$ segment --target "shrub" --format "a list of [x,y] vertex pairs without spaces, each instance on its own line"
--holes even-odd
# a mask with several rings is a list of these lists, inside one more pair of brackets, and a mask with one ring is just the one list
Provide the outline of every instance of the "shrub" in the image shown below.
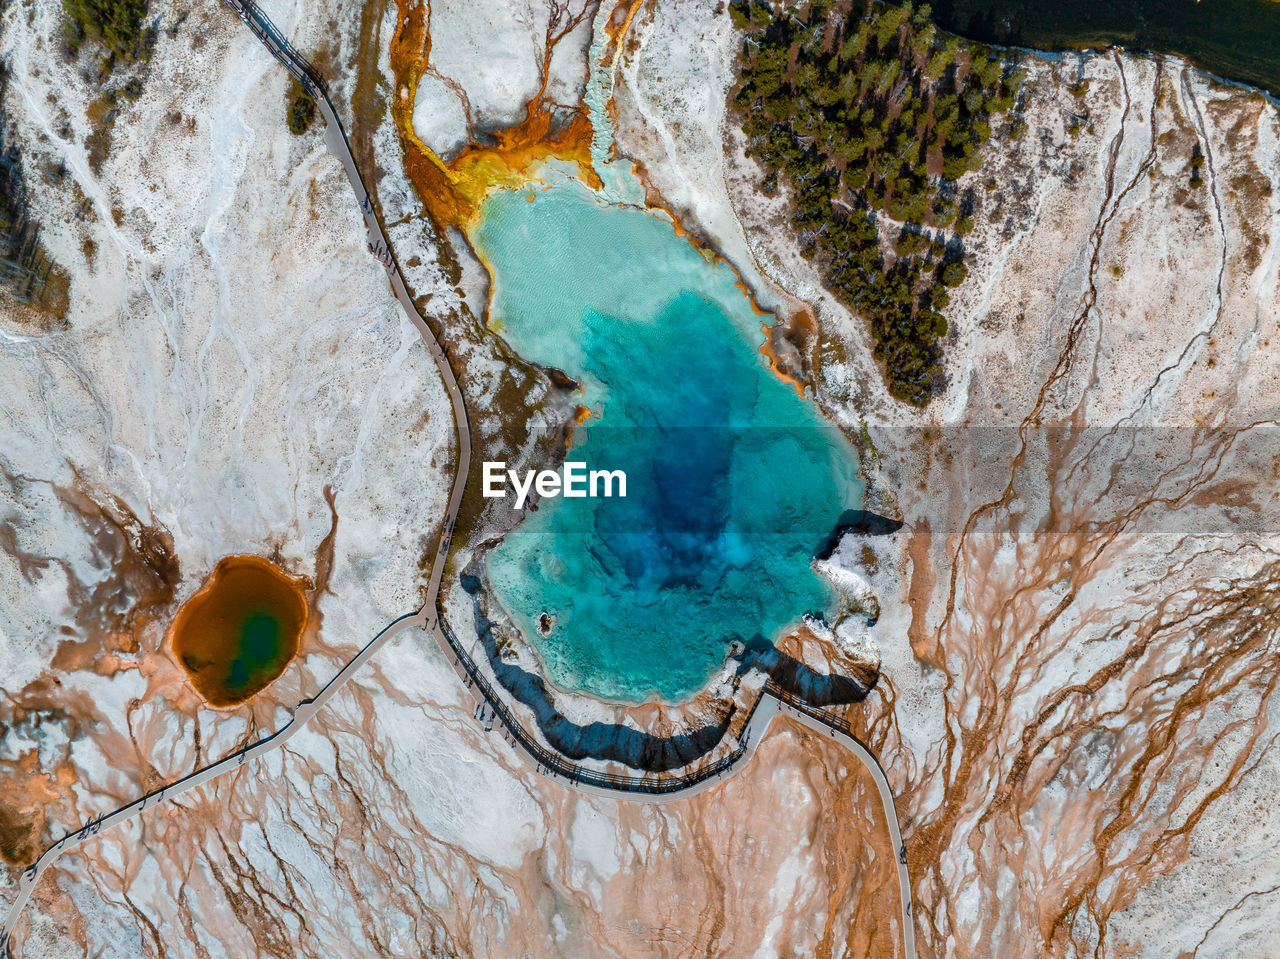
[[85,40],[102,43],[112,54],[125,60],[135,60],[144,46],[145,34],[142,25],[147,12],[147,0],[63,0],[63,7],[68,19],[68,42],[73,54]]
[[287,108],[288,124],[290,131],[296,135],[302,135],[308,130],[315,117],[316,103],[313,97],[305,90],[300,81],[295,78],[290,86],[287,96],[288,104]]
[[967,276],[967,269],[963,263],[957,262],[952,262],[943,267],[940,274],[940,282],[947,287],[957,287],[964,281]]
[[927,239],[919,233],[904,231],[897,243],[897,251],[900,257],[910,256],[927,248],[929,244]]

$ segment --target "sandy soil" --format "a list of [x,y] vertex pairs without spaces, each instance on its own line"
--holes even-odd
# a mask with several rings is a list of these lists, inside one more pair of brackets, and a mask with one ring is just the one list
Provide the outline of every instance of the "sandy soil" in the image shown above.
[[[1272,716],[1278,584],[1273,513],[1277,311],[1276,112],[1260,96],[1217,86],[1175,61],[1104,55],[1029,62],[1026,138],[988,161],[968,280],[955,298],[946,393],[921,415],[886,398],[860,323],[825,292],[785,224],[785,199],[762,200],[724,107],[736,39],[712,0],[648,5],[625,43],[615,94],[618,148],[642,164],[652,193],[735,263],[762,302],[786,312],[809,305],[820,320],[817,398],[844,425],[868,424],[880,481],[898,498],[907,526],[893,540],[845,541],[828,573],[876,592],[881,618],[845,642],[880,654],[886,678],[854,718],[892,771],[914,874],[921,956],[1264,956],[1270,942],[1280,825]],[[70,329],[41,336],[0,317],[4,424],[0,565],[0,667],[6,675],[0,750],[4,853],[15,860],[59,833],[273,724],[381,623],[411,607],[450,464],[448,411],[430,366],[367,253],[340,173],[315,134],[296,140],[283,127],[284,74],[227,12],[204,6],[160,39],[142,99],[123,109],[101,174],[87,167],[85,109],[95,92],[77,69],[53,69],[57,5],[14,2],[6,11],[7,105],[36,171],[50,158],[69,170],[38,193],[49,246],[73,276]],[[893,955],[898,934],[873,792],[846,759],[797,729],[774,733],[743,775],[691,801],[655,810],[580,799],[518,767],[503,742],[482,732],[450,669],[424,635],[396,641],[285,752],[124,828],[62,863],[37,894],[19,954],[48,956],[713,955]],[[158,645],[166,619],[223,554],[256,551],[326,585],[321,633],[261,702],[232,712],[205,710]],[[400,169],[398,136],[388,120],[365,129],[380,170],[378,196],[406,276],[462,357],[481,409],[546,386],[483,345],[484,271],[441,246]],[[350,63],[362,25],[354,8],[275,1],[267,7],[303,50]],[[496,123],[520,114],[530,84],[516,68],[502,84],[465,59],[455,78]],[[548,10],[535,4],[509,19],[534,37]],[[1206,151],[1205,187],[1188,186],[1194,143]],[[394,95],[385,58],[368,82],[381,97]],[[1084,107],[1090,122],[1072,139],[1062,118]],[[1093,81],[1082,105],[1067,88],[1082,73]],[[383,7],[381,35],[389,38],[396,9]],[[345,110],[355,82],[336,87]]]
[[[375,628],[412,605],[450,464],[448,411],[430,366],[387,291],[381,268],[366,252],[340,173],[314,133],[295,140],[283,127],[285,76],[238,23],[215,5],[163,28],[142,98],[117,116],[112,152],[98,175],[85,163],[85,106],[95,92],[77,71],[44,66],[59,29],[56,7],[11,5],[4,40],[13,76],[8,103],[36,169],[46,158],[67,163],[68,178],[40,193],[51,249],[73,276],[70,330],[51,337],[4,325],[0,359],[13,390],[5,396],[5,509],[0,545],[6,702],[0,758],[5,804],[3,890],[32,850],[86,819],[275,725]],[[776,954],[780,951],[891,954],[895,889],[872,791],[849,761],[802,731],[780,731],[761,747],[764,760],[719,790],[660,811],[576,798],[519,766],[471,717],[471,702],[426,636],[406,635],[281,754],[98,840],[45,878],[18,938],[19,955],[66,956],[597,955]],[[166,621],[222,554],[257,551],[324,586],[321,629],[291,669],[249,708],[207,710],[160,647]],[[487,291],[478,265],[441,248],[396,163],[400,147],[389,121],[365,129],[379,166],[378,196],[406,276],[460,357],[481,410],[546,388],[476,340]],[[349,62],[362,24],[352,10],[276,2],[268,12],[316,62]],[[342,111],[358,92],[344,79],[333,85]],[[391,93],[385,59],[372,98]]]
[[[725,108],[737,46],[731,27],[708,1],[654,6],[637,24],[617,93],[619,149],[640,162],[652,191],[735,261],[761,299],[786,311],[799,299],[817,310],[822,329],[815,386],[823,408],[848,425],[867,422],[881,477],[901,507],[907,526],[868,571],[883,613],[873,630],[886,674],[862,720],[900,784],[920,911],[922,955],[1265,955],[1279,877],[1269,838],[1280,824],[1273,700],[1277,590],[1274,441],[1280,313],[1277,291],[1277,110],[1257,93],[1219,85],[1176,60],[1113,54],[1027,59],[1024,139],[999,141],[973,182],[980,187],[979,229],[966,240],[970,277],[952,300],[946,391],[922,414],[888,399],[862,324],[829,295],[786,224],[786,199],[764,200],[752,187],[760,179]],[[1203,187],[1190,185],[1195,144],[1206,154]],[[1088,116],[1079,135],[1065,131],[1072,112]],[[1082,76],[1091,82],[1080,100],[1070,88]]]

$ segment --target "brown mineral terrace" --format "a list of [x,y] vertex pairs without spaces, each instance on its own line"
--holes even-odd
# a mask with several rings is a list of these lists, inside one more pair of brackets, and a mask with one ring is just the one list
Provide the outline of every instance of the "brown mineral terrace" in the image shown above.
[[458,443],[458,461],[438,548],[432,562],[425,604],[419,611],[399,617],[379,632],[316,695],[297,704],[287,725],[261,740],[110,813],[90,821],[48,848],[20,877],[17,894],[0,932],[0,946],[6,959],[12,959],[11,935],[42,874],[64,853],[95,837],[102,829],[114,827],[287,743],[389,639],[411,627],[423,628],[434,636],[463,682],[478,701],[477,715],[488,729],[495,720],[499,734],[535,771],[581,793],[607,799],[666,804],[711,788],[748,762],[775,717],[784,716],[849,749],[870,773],[876,783],[898,862],[903,940],[902,956],[916,959],[910,880],[891,787],[880,763],[843,720],[796,697],[770,682],[764,687],[733,752],[692,773],[677,777],[623,776],[586,769],[539,744],[511,712],[438,614],[438,594],[469,469],[471,453],[467,410],[456,379],[442,349],[409,294],[357,168],[344,131],[320,77],[251,0],[225,0],[274,57],[313,94],[326,124],[325,144],[341,163],[360,203],[371,252],[385,266],[393,291],[433,358],[450,396]]

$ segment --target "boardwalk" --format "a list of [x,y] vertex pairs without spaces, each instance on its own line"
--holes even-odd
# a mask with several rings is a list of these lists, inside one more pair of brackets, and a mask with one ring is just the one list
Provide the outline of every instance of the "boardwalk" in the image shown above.
[[[582,767],[545,748],[514,716],[438,614],[439,593],[451,537],[442,535],[432,562],[425,606],[388,624],[313,697],[298,704],[289,723],[274,734],[81,827],[48,848],[20,877],[17,895],[0,931],[0,949],[11,959],[10,937],[40,877],[61,855],[100,833],[285,744],[389,640],[408,627],[420,627],[433,635],[464,684],[477,700],[477,717],[488,730],[496,731],[519,758],[540,774],[580,793],[606,799],[653,803],[675,802],[717,785],[748,762],[773,719],[783,715],[850,750],[876,781],[894,850],[904,848],[888,777],[870,750],[856,738],[843,720],[793,697],[771,683],[766,686],[743,729],[737,746],[729,754],[693,773],[678,777],[608,774]],[[469,422],[464,399],[443,350],[416,307],[403,280],[350,149],[346,135],[320,77],[252,1],[225,0],[265,47],[314,97],[326,125],[325,144],[343,166],[361,210],[371,252],[384,266],[394,293],[436,364],[452,405],[458,453],[455,475],[441,531],[453,531],[471,463]],[[908,868],[900,855],[898,861],[904,957],[916,959]]]

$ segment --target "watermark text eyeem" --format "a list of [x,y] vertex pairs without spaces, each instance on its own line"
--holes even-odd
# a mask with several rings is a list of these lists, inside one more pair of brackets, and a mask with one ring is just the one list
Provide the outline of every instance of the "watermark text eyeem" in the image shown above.
[[507,470],[505,462],[485,461],[483,465],[483,495],[487,498],[498,498],[507,495],[506,487],[509,482],[516,494],[515,509],[522,509],[532,489],[541,497],[563,496],[573,498],[626,496],[627,477],[623,470],[587,470],[585,462],[564,462],[562,472],[547,470],[537,471],[527,470],[522,478],[516,470]]

